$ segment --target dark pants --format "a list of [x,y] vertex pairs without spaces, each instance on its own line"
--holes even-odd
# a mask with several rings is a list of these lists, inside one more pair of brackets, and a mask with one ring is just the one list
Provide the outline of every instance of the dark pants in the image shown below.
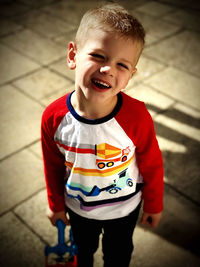
[[98,220],[88,219],[80,216],[68,209],[72,231],[73,232],[74,240],[78,247],[78,267],[93,267],[93,255],[98,248],[99,242],[99,235],[103,233],[102,245],[103,251],[104,267],[128,267],[130,262],[131,256],[133,249],[132,235],[138,218],[141,202],[136,209],[127,216],[122,218],[109,220]]

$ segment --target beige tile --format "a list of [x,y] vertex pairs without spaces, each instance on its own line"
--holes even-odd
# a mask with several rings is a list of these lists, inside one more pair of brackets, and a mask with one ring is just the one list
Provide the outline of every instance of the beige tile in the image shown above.
[[189,117],[188,122],[188,123],[191,122],[191,119],[196,119],[198,121],[200,118],[200,112],[196,110],[190,108],[181,103],[178,103],[173,107],[180,112],[184,113],[185,115]]
[[7,1],[4,1],[5,3],[1,3],[0,15],[7,17],[10,17],[25,13],[26,12],[31,9],[29,7],[21,3],[17,3],[17,2],[10,1],[10,4],[8,0],[6,4],[6,2]]
[[[134,257],[131,258],[130,266],[139,267],[141,266],[146,267],[151,267],[168,266],[173,267],[182,266],[187,260],[188,266],[195,266],[199,261],[198,257],[193,256],[192,252],[187,251],[179,246],[168,241],[156,234],[147,230],[148,229],[143,229],[138,227],[135,231],[134,238],[135,249],[134,252]],[[143,251],[143,255],[141,255],[141,251]]]
[[44,266],[44,245],[38,237],[31,231],[18,219],[11,213],[8,213],[0,218],[0,234],[1,238],[0,242],[1,246],[0,255],[0,264],[2,267],[7,266],[19,266],[23,267],[27,266],[32,267],[40,266]]
[[68,32],[64,34],[60,35],[59,36],[54,38],[54,41],[58,43],[64,47],[65,47],[67,53],[69,43],[70,41],[74,41],[75,39],[76,31],[74,30],[69,32]]
[[[46,213],[47,201],[46,190],[44,190],[39,193],[24,203],[18,206],[14,211],[31,229],[40,236],[49,244],[52,246],[56,244],[57,244],[57,229],[51,225],[50,221],[47,218],[45,214]],[[101,240],[100,240],[98,249],[94,256],[94,267],[102,267],[103,264],[101,247]],[[65,240],[67,241],[69,238],[69,227],[66,227],[65,232]]]
[[30,227],[48,243],[52,245],[54,244],[55,245],[57,241],[57,232],[56,228],[52,226],[49,220],[46,216],[47,200],[47,196],[46,189],[40,192],[22,204],[17,207],[14,211],[22,220],[26,222],[26,224]]
[[160,17],[174,10],[174,7],[165,4],[159,3],[155,1],[150,1],[146,3],[145,4],[140,6],[136,9],[134,10],[149,14],[150,15],[157,16],[155,17]]
[[200,8],[200,2],[195,0],[162,0],[163,4],[164,3],[175,5],[178,7],[182,7],[181,8],[183,7],[191,9],[192,8],[194,10],[199,10]]
[[[186,261],[189,266],[198,266],[199,259],[198,254],[199,245],[197,232],[198,232],[200,220],[199,213],[199,208],[184,197],[172,190],[171,190],[166,185],[165,189],[164,200],[164,209],[162,218],[159,225],[156,229],[150,229],[149,227],[145,227],[138,223],[138,227],[136,227],[133,237],[135,248],[134,253],[132,257],[130,266],[138,267],[142,266],[146,267],[173,266],[171,267],[184,266]],[[187,214],[187,216],[183,216],[183,214]],[[195,244],[197,248],[195,250]],[[141,251],[143,252],[141,256]]]
[[62,96],[63,96],[68,93],[74,90],[74,84],[72,84],[70,85],[64,89],[57,91],[54,93],[40,100],[40,102],[46,106],[53,102],[54,101]]
[[145,102],[146,105],[152,116],[153,116],[157,113],[162,111],[166,109],[171,105],[172,105],[174,101],[173,100],[154,90],[153,90],[147,86],[143,85],[144,84],[140,84],[130,89],[125,91],[126,93],[127,94],[141,101]]
[[177,10],[177,11],[167,15],[163,17],[163,20],[179,25],[187,29],[191,29],[194,30],[199,31],[200,20],[199,13],[194,11]]
[[22,94],[15,89],[11,86],[3,86],[0,91],[0,106],[1,136],[1,142],[0,159],[18,150],[36,140],[40,138],[40,123],[42,112],[44,108],[37,103]]
[[[44,190],[39,193],[24,203],[18,206],[14,211],[25,223],[39,235],[49,244],[52,246],[56,244],[57,242],[57,229],[51,225],[50,221],[47,218],[45,214],[46,213],[47,201],[46,190]],[[97,267],[102,267],[103,264],[101,247],[101,240],[100,240],[98,249],[94,256],[94,266]],[[65,235],[66,241],[68,240],[69,236],[68,232],[69,228],[70,227],[66,227],[65,231]]]
[[147,58],[143,56],[142,55],[137,65],[137,71],[129,82],[127,88],[130,88],[143,81],[147,78],[148,78],[164,69],[165,67],[165,66],[157,62]]
[[21,2],[29,6],[34,7],[39,7],[45,5],[50,4],[55,0],[41,0],[43,1],[39,0],[33,0],[35,1],[29,0],[20,0]]
[[161,136],[157,136],[157,138],[161,151],[169,151],[171,153],[178,153],[183,154],[187,152],[187,147],[183,144],[170,140],[167,138]]
[[144,83],[153,87],[157,90],[177,100],[190,106],[195,108],[200,109],[200,96],[199,83],[199,79],[195,77],[172,67],[169,67],[163,71],[156,75],[155,75],[144,81]]
[[171,118],[168,116],[164,114],[165,115],[158,115],[155,119],[155,121],[160,123],[161,124],[165,125],[165,127],[172,129],[178,133],[185,136],[198,142],[200,142],[200,129],[196,129],[198,128],[192,126],[189,124],[182,122],[178,121],[177,118]]
[[82,16],[83,15],[81,15],[83,11],[80,6],[77,10],[74,5],[76,4],[76,1],[71,2],[67,3],[69,1],[60,1],[62,2],[55,3],[55,4],[44,7],[42,10],[52,15],[52,16],[59,17],[59,18],[76,27],[78,27],[78,25]]
[[0,211],[1,213],[9,210],[41,189],[45,186],[44,180],[42,160],[34,155],[30,152],[26,150],[24,150],[6,159],[0,163],[0,174],[1,172],[0,183],[1,192],[0,199]]
[[28,151],[30,151],[38,157],[42,159],[42,151],[41,146],[41,142],[39,139],[39,141],[32,145],[27,148]]
[[11,49],[6,47],[6,46],[0,44],[0,61],[5,63],[1,64],[0,71],[0,84],[13,80],[13,79],[18,77],[38,68],[40,66],[39,65],[27,58],[17,53]]
[[137,11],[133,11],[132,13],[137,17],[142,24],[146,32],[147,36],[146,41],[146,45],[149,45],[160,40],[160,39],[165,38],[170,35],[173,34],[179,30],[180,26],[174,25],[170,23],[164,21],[159,18]]
[[25,78],[20,79],[13,83],[16,86],[22,90],[27,94],[38,100],[43,98],[54,93],[55,92],[67,87],[68,86],[70,82],[66,79],[59,75],[47,69],[43,68],[38,71],[26,76]]
[[102,234],[100,234],[99,242],[99,246],[95,254],[94,255],[94,267],[102,267],[104,264],[103,259],[102,244]]
[[67,61],[66,58],[62,58],[64,59],[60,60],[57,62],[50,65],[49,68],[65,76],[71,80],[72,81],[76,80],[75,79],[75,72],[74,70],[70,70],[67,65]]
[[20,19],[16,20],[19,23],[34,31],[39,33],[49,38],[52,38],[67,32],[71,31],[74,27],[71,25],[59,19],[60,18],[52,17],[51,15],[40,12],[42,11],[36,10],[32,10],[32,11],[24,16],[21,16]]
[[200,76],[200,64],[199,60],[200,56],[200,45],[199,47],[200,34],[187,31],[185,31],[175,36],[170,38],[169,38],[153,46],[148,48],[148,46],[144,51],[144,55],[148,56],[159,61],[169,65],[175,66],[184,71]]
[[23,54],[42,64],[47,64],[65,56],[65,52],[63,48],[57,44],[29,30],[24,30],[16,34],[3,38],[2,41],[3,42],[9,46],[10,46],[19,51]]
[[22,29],[22,26],[13,22],[9,20],[3,19],[2,21],[1,19],[0,35],[0,36],[12,33],[21,29]]
[[[200,137],[199,118],[194,117],[192,110],[190,113],[190,116],[187,107],[187,111],[184,110],[175,105],[162,114],[160,114],[154,118],[154,124],[155,122],[157,136],[159,136],[159,142],[161,140],[161,146],[163,154],[165,170],[166,182],[181,192],[185,195],[197,202],[199,202],[199,176],[200,170],[199,159],[200,141]],[[167,138],[169,147],[166,149],[166,140]],[[174,147],[171,146],[175,143]],[[165,141],[163,146],[163,140]]]

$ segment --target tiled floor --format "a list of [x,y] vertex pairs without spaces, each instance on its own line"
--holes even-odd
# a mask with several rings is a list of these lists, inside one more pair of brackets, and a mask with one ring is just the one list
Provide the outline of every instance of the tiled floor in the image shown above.
[[[68,69],[66,63],[66,53],[69,40],[73,39],[80,19],[85,10],[100,1],[85,0],[3,0],[1,4],[0,13],[1,17],[0,38],[0,120],[1,124],[0,177],[0,266],[40,267],[44,265],[44,248],[47,243],[53,245],[56,241],[56,230],[49,222],[45,215],[47,201],[44,181],[40,142],[40,121],[43,110],[53,100],[74,89],[74,72]],[[200,228],[200,194],[200,159],[199,155],[200,147],[200,29],[200,5],[198,1],[192,0],[161,0],[157,1],[139,0],[118,0],[140,19],[146,29],[147,35],[146,47],[138,64],[138,71],[125,89],[126,93],[145,102],[153,118],[158,139],[163,155],[165,167],[165,208],[162,221],[157,229],[153,230],[142,227],[139,222],[134,235],[135,251],[130,266],[139,267],[192,267],[200,266]],[[95,267],[103,267],[101,245],[95,255]]]

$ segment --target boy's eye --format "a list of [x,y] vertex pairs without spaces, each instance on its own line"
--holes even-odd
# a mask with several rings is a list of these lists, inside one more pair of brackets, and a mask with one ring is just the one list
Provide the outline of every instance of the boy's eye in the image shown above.
[[118,65],[128,70],[129,69],[128,66],[122,63],[118,63]]
[[104,59],[104,56],[103,56],[99,54],[94,53],[90,55],[95,58]]

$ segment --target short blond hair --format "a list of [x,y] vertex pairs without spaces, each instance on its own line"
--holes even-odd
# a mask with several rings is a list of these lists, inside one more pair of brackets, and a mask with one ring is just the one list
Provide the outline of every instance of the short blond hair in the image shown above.
[[75,40],[77,47],[82,46],[87,39],[88,31],[93,30],[101,30],[112,33],[117,34],[122,37],[130,38],[132,40],[141,42],[143,48],[145,41],[145,31],[141,23],[132,15],[124,8],[120,5],[116,3],[108,3],[95,8],[91,9],[86,12],[82,18],[78,29],[76,35]]

